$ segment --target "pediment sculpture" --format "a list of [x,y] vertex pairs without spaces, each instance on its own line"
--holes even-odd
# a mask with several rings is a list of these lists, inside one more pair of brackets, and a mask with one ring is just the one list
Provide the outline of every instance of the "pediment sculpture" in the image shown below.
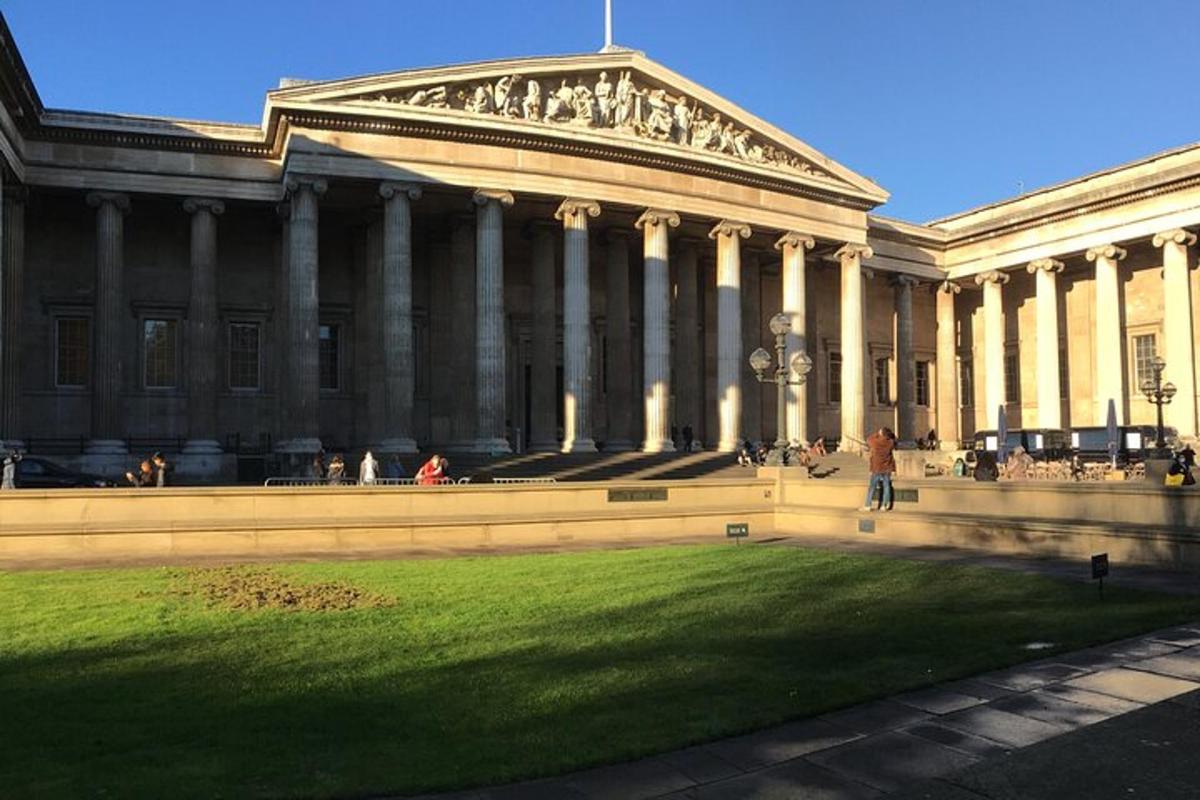
[[636,82],[632,70],[622,70],[613,84],[607,71],[602,70],[551,78],[526,78],[519,74],[507,74],[495,79],[442,84],[349,98],[355,101],[377,102],[436,109],[454,109],[474,114],[489,115],[547,125],[601,129],[766,166],[821,177],[830,176],[796,154],[778,146],[684,93]]

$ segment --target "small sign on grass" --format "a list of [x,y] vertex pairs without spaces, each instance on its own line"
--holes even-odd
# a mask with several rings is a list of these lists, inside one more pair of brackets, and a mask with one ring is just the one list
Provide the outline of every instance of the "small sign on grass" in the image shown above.
[[748,523],[727,523],[726,528],[726,534],[727,538],[735,539],[735,543],[740,543],[740,538],[747,538],[749,535],[749,527]]

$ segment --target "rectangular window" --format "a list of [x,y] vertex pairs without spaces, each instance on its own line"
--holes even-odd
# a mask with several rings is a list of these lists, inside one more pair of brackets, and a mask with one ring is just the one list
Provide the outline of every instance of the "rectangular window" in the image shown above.
[[248,323],[241,322],[229,324],[228,357],[229,381],[229,389],[260,389],[260,328],[258,323]]
[[145,319],[143,325],[144,373],[144,388],[175,388],[177,384],[177,320],[155,319]]
[[1005,397],[1007,403],[1019,403],[1021,398],[1020,388],[1019,356],[1018,352],[1010,352],[1005,354],[1004,363]]
[[889,405],[891,401],[890,395],[889,374],[889,359],[885,358],[879,358],[874,360],[874,371],[875,399],[877,405]]
[[961,406],[966,407],[973,407],[974,396],[973,393],[973,362],[969,359],[962,359],[959,363],[959,379],[960,401]]
[[1140,392],[1140,388],[1144,382],[1148,380],[1153,381],[1154,373],[1152,362],[1156,354],[1156,334],[1151,334],[1133,336],[1133,345],[1136,383],[1135,389]]
[[87,385],[90,368],[90,320],[85,317],[63,317],[56,320],[56,352],[55,385],[61,387],[83,387]]
[[928,407],[930,405],[929,388],[929,362],[918,360],[915,366],[915,405]]
[[336,390],[340,388],[339,374],[339,325],[319,325],[319,364],[320,388],[326,390]]
[[828,370],[829,402],[835,404],[841,402],[841,374],[842,360],[840,352],[830,352],[828,355]]

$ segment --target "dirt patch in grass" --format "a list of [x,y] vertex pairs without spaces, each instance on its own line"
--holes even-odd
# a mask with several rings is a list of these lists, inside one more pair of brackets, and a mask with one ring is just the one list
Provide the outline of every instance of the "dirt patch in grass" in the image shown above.
[[300,583],[288,579],[267,567],[239,567],[196,568],[179,571],[173,591],[177,594],[202,597],[210,607],[220,607],[236,610],[276,609],[290,611],[318,612],[387,607],[395,604],[395,599],[366,591],[345,582]]

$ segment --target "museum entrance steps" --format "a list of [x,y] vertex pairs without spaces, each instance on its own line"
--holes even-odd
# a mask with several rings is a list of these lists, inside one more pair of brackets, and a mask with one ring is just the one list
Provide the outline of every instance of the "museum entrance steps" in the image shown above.
[[818,463],[812,468],[811,477],[824,479],[851,480],[866,482],[870,476],[868,463],[865,458],[856,453],[850,452],[834,452],[818,459]]
[[561,454],[557,453],[533,453],[493,456],[472,453],[439,451],[430,447],[426,452],[444,452],[450,463],[450,473],[454,478],[471,477],[472,482],[485,482],[499,478],[552,478],[557,481],[729,479],[744,479],[753,472],[748,468],[739,466],[733,454],[712,452],[647,454],[638,452]]

